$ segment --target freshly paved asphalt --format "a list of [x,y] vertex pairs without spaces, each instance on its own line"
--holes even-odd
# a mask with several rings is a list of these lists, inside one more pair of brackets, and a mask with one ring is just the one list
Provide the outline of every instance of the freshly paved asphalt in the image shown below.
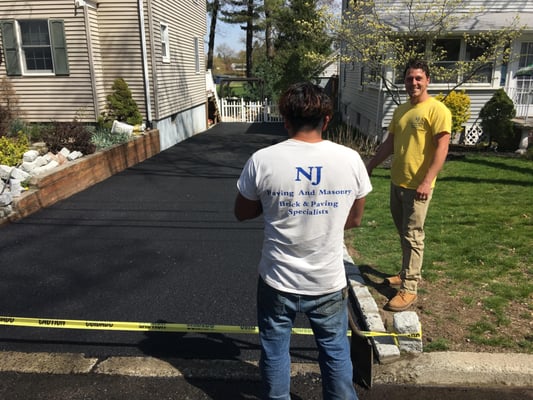
[[[255,325],[256,266],[259,260],[262,237],[261,220],[238,223],[233,216],[236,182],[245,161],[255,150],[286,138],[282,124],[220,124],[88,189],[20,221],[0,226],[0,316],[115,321],[162,322],[228,325]],[[123,356],[161,360],[172,366],[200,360],[225,360],[237,365],[257,361],[260,354],[256,335],[135,332],[53,329],[0,326],[0,352],[4,354],[40,353],[63,354],[74,353],[104,361]],[[129,376],[92,373],[63,374],[8,372],[0,372],[0,397],[4,399],[146,399],[258,399],[259,384],[256,378],[210,379]],[[484,399],[528,399],[533,397],[531,390],[522,388],[436,388],[407,385],[377,384],[371,391],[358,388],[361,399]],[[314,372],[293,379],[293,399],[320,399],[320,379]],[[293,362],[316,365],[316,349],[311,336],[292,336]],[[308,327],[303,317],[296,322],[298,327]]]
[[[262,237],[261,220],[240,223],[233,217],[233,202],[237,191],[236,182],[245,161],[255,150],[284,138],[286,134],[281,124],[222,124],[189,139],[72,197],[19,221],[0,227],[0,257],[0,315],[5,316],[113,321],[168,322],[194,324],[255,325],[255,290]],[[130,355],[159,355],[202,358],[243,359],[257,358],[257,338],[253,335],[198,335],[113,332],[1,327],[0,332],[0,350],[47,351],[77,352],[81,347],[89,356]],[[301,349],[303,358],[314,356],[314,343],[311,337],[296,337],[293,344],[296,353]]]

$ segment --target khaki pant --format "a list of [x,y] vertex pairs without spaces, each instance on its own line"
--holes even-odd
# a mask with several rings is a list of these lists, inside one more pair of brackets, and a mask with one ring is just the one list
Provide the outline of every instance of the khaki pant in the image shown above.
[[418,282],[421,278],[421,274],[423,259],[425,234],[424,229],[424,225],[430,201],[432,197],[433,190],[429,195],[427,200],[416,200],[416,190],[408,189],[391,184],[390,197],[390,209],[394,223],[400,236],[402,252],[402,269],[400,273],[402,280],[402,284],[401,288],[410,293],[416,294]]

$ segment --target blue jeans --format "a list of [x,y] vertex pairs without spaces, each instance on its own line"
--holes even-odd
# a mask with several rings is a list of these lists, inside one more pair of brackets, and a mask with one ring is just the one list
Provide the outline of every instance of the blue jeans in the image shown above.
[[258,324],[260,333],[261,351],[260,367],[265,399],[277,399],[290,400],[290,373],[291,367],[290,352],[290,343],[291,331],[297,313],[305,313],[310,322],[319,352],[318,359],[322,377],[323,393],[324,400],[358,400],[352,380],[353,376],[353,369],[350,356],[350,346],[347,334],[348,325],[347,304],[347,290],[342,290],[334,293],[318,296],[306,296],[287,293],[276,290],[267,285],[263,280],[259,278],[257,294],[257,308]]

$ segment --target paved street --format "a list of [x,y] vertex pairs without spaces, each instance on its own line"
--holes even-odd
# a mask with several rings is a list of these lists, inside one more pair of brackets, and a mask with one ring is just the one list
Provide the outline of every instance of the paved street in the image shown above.
[[[131,400],[157,399],[162,400],[230,400],[259,399],[259,385],[257,381],[188,380],[181,378],[148,378],[105,376],[97,377],[93,376],[33,375],[28,376],[11,374],[1,376],[2,389],[0,389],[0,397],[5,400],[50,400],[54,399],[91,400],[97,399],[118,400],[126,399]],[[524,389],[501,388],[497,389],[472,387],[455,388],[443,387],[420,387],[404,385],[379,385],[369,390],[360,389],[358,393],[361,400],[533,400],[533,393]],[[321,400],[319,378],[306,376],[293,379],[292,400]]]

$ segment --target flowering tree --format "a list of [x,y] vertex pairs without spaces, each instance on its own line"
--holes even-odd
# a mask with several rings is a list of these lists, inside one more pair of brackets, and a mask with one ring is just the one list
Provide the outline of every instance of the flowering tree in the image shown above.
[[[510,55],[510,44],[521,32],[519,17],[515,16],[506,22],[506,27],[491,27],[491,22],[485,9],[473,7],[468,0],[349,0],[347,9],[343,13],[341,19],[335,20],[329,19],[336,39],[343,50],[343,62],[356,62],[364,65],[367,79],[381,80],[383,84],[396,103],[401,103],[398,93],[399,85],[403,81],[397,78],[409,59],[423,58],[431,65],[433,81],[449,84],[449,93],[467,82],[486,80],[494,65],[508,63]],[[452,40],[463,41],[467,50],[465,58],[455,57],[459,50]],[[478,23],[486,27],[481,31],[475,30]]]

